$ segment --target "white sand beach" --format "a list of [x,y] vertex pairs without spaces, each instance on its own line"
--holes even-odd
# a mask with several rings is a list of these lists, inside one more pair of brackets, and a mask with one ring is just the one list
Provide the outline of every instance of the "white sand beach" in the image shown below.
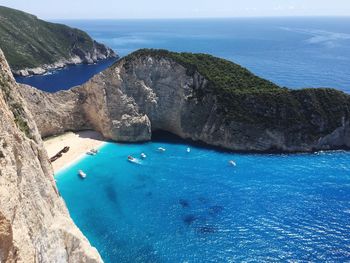
[[100,133],[93,131],[82,131],[80,132],[68,132],[58,136],[50,137],[44,140],[44,146],[48,152],[49,158],[53,157],[56,154],[66,146],[71,147],[67,153],[63,153],[62,157],[53,162],[52,161],[53,168],[55,173],[61,169],[65,166],[73,162],[83,155],[91,149],[101,147],[105,141],[104,137]]

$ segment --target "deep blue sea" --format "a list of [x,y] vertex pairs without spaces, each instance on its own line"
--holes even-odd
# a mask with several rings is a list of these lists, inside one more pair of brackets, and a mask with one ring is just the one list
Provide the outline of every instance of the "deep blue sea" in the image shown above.
[[95,64],[91,64],[89,65],[83,64],[71,66],[68,66],[62,69],[51,71],[43,75],[38,75],[27,77],[16,77],[17,82],[23,83],[28,85],[33,86],[45,91],[52,92],[69,89],[75,86],[80,85],[88,81],[91,77],[107,68],[113,64],[117,59],[111,58],[99,62]]
[[[310,87],[333,87],[350,93],[350,17],[338,18],[247,18],[196,20],[67,20],[56,21],[85,30],[94,38],[110,46],[122,56],[141,48],[163,48],[175,51],[199,52],[207,53],[234,61],[246,67],[258,75],[268,79],[280,85],[293,88]],[[66,89],[74,85],[80,84],[110,64],[101,64],[93,66],[80,65],[78,70],[71,66],[68,71],[57,72],[53,75],[18,79],[18,81],[33,85],[45,90],[52,91],[59,89]]]
[[[309,154],[280,155],[264,154],[241,154],[225,152],[167,137],[142,144],[125,144],[107,143],[96,156],[88,156],[56,174],[57,184],[75,222],[98,250],[106,262],[247,262],[350,262],[350,153],[341,151]],[[205,52],[234,61],[248,68],[258,75],[282,85],[294,88],[307,87],[333,87],[350,92],[350,18],[328,18],[266,19],[176,20],[60,21],[87,31],[96,39],[112,47],[122,56],[140,48],[164,48],[176,51]],[[65,89],[81,83],[113,62],[109,61],[91,65],[74,66],[50,75],[18,79],[49,91]],[[142,151],[149,157],[138,165],[127,162],[127,156],[131,154],[138,157]],[[76,174],[81,168],[89,175],[84,181]],[[165,147],[167,152],[160,153],[155,150],[160,146]],[[228,166],[228,161],[234,159],[237,167]],[[191,153],[186,152],[187,147],[191,147]]]
[[[286,262],[350,262],[350,156],[348,152],[339,151],[324,153],[287,155],[258,154],[237,154],[210,149],[178,140],[166,139],[142,144],[124,144],[108,143],[102,147],[99,154],[95,156],[88,156],[79,162],[57,174],[56,178],[59,189],[67,204],[73,219],[90,241],[99,251],[106,262]],[[134,164],[127,161],[128,154],[137,157],[143,152],[149,156],[139,164]],[[81,168],[88,174],[84,181],[78,177],[77,172]],[[160,153],[156,151],[159,146],[166,148],[166,152]],[[237,167],[229,166],[228,160],[235,160]],[[190,153],[186,152],[187,147],[192,148]]]

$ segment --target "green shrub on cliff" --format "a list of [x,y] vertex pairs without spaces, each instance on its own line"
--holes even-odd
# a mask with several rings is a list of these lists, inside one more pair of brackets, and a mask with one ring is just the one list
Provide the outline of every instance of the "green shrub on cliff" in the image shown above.
[[312,88],[308,89],[294,90],[280,87],[269,81],[261,78],[255,75],[248,70],[232,62],[205,54],[179,53],[171,52],[166,50],[142,49],[131,54],[124,59],[127,61],[139,57],[150,56],[158,58],[169,58],[184,66],[187,70],[187,74],[191,76],[197,71],[209,81],[204,90],[196,91],[197,98],[200,100],[203,96],[214,95],[217,99],[218,113],[225,118],[228,122],[235,121],[246,123],[253,123],[265,128],[273,129],[278,128],[292,129],[296,127],[303,129],[308,136],[318,136],[321,134],[326,134],[341,126],[343,120],[349,117],[350,113],[350,96],[340,91],[333,89],[316,89]]

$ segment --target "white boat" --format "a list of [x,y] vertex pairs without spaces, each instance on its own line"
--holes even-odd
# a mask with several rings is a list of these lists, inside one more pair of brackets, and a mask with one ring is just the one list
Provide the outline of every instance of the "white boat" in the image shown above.
[[87,175],[86,176],[86,172],[85,174],[81,169],[80,171],[79,169],[78,174],[82,179],[85,179]]
[[191,150],[188,146],[187,151],[189,154]]
[[165,148],[159,147],[158,150],[160,152],[165,152],[167,150]]
[[141,153],[141,155],[140,155],[142,159],[145,159],[147,157],[145,153]]
[[135,158],[132,156],[128,156],[128,161],[132,163],[139,164],[140,164],[140,161],[136,158]]
[[235,161],[231,160],[230,159],[229,164],[232,166],[236,166],[236,165]]

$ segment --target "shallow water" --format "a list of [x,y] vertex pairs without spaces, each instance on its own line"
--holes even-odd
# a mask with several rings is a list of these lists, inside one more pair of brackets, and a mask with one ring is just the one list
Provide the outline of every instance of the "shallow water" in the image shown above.
[[[280,261],[293,260],[342,262],[350,260],[350,153],[341,151],[313,154],[277,155],[236,154],[205,148],[182,141],[165,140],[141,144],[105,144],[97,156],[88,156],[79,162],[57,174],[56,178],[59,189],[66,202],[73,219],[90,241],[99,251],[106,262],[199,262]],[[127,155],[138,157],[142,151],[149,156],[139,165],[127,162]],[[77,169],[82,169],[89,175],[84,181],[77,176]],[[161,146],[167,149],[163,154],[155,150]],[[236,167],[229,166],[228,161],[232,159],[237,163]],[[187,147],[191,147],[191,153],[186,152]]]

